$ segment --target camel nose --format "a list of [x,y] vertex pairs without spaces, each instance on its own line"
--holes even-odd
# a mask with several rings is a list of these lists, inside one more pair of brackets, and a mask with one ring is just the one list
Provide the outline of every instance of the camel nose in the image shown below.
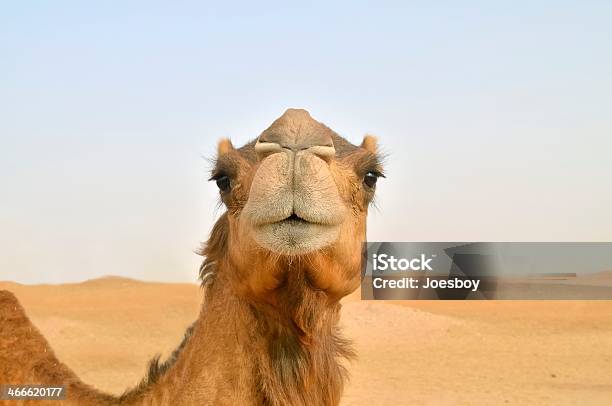
[[332,137],[332,132],[329,128],[313,119],[307,111],[299,109],[289,109],[268,128],[259,137],[255,145],[256,152],[262,157],[286,149],[296,152],[306,150],[324,159],[331,159],[335,154],[335,150]]

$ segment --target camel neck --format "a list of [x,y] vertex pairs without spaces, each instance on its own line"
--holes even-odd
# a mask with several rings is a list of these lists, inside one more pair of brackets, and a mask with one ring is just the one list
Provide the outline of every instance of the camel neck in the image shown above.
[[[304,405],[335,405],[339,403],[345,373],[338,358],[351,357],[351,352],[348,343],[338,336],[336,324],[338,320],[340,305],[321,304],[318,308],[312,296],[304,309],[296,303],[290,304],[283,303],[284,311],[246,300],[237,296],[223,277],[218,277],[207,287],[201,314],[183,348],[172,365],[153,383],[126,398],[126,403],[179,404]],[[293,306],[299,314],[295,317],[308,319],[307,332],[296,326],[295,318],[287,318],[283,315]]]

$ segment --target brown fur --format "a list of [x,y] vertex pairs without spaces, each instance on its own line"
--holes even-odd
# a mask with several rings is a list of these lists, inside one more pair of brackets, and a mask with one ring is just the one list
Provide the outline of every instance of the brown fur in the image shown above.
[[199,318],[188,331],[179,347],[166,362],[160,364],[158,356],[151,362],[148,375],[138,386],[118,397],[103,394],[80,382],[73,372],[57,360],[48,344],[28,319],[12,294],[0,291],[0,383],[43,383],[68,385],[68,405],[138,404],[259,405],[338,405],[346,375],[342,360],[354,356],[348,342],[341,336],[337,326],[340,315],[339,299],[358,288],[362,246],[365,236],[367,208],[373,197],[373,190],[364,186],[362,179],[367,172],[382,173],[374,139],[369,136],[359,148],[324,127],[324,131],[331,132],[336,151],[336,159],[329,162],[329,171],[350,214],[343,224],[337,241],[321,250],[302,255],[288,256],[276,254],[259,247],[246,237],[247,233],[239,227],[239,215],[247,200],[254,173],[259,164],[252,142],[236,150],[227,139],[220,142],[213,177],[230,176],[232,191],[220,194],[227,210],[216,223],[202,251],[204,258],[200,271],[206,296]]
[[[87,405],[113,404],[114,400],[112,396],[104,394],[81,382],[75,374],[67,367],[58,361],[48,343],[28,319],[22,307],[12,293],[4,290],[0,292],[0,384],[42,384],[53,385],[60,384],[65,385],[72,398],[78,399],[78,404]],[[45,404],[56,405],[58,401],[29,401],[24,404]]]

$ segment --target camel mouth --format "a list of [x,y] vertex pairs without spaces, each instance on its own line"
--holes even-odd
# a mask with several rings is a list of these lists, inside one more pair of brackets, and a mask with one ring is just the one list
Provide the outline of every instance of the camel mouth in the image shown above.
[[310,223],[317,224],[312,222],[311,222],[299,216],[294,212],[290,215],[290,216],[280,221],[279,220],[279,224],[284,222],[290,224],[306,224]]
[[303,227],[314,226],[318,226],[318,228],[334,228],[340,225],[342,223],[338,219],[334,219],[337,221],[330,221],[330,219],[322,218],[315,218],[314,216],[300,215],[294,211],[291,215],[280,220],[268,222],[261,225],[272,224],[283,224],[288,226]]
[[268,218],[259,218],[251,223],[258,228],[273,225],[277,225],[281,224],[289,226],[303,226],[314,225],[328,227],[335,227],[342,223],[343,217],[333,219],[322,216],[313,216],[308,213],[302,213],[298,214],[296,211],[292,211],[290,215],[278,216],[271,216]]
[[328,224],[309,221],[301,217],[294,212],[290,216],[275,222],[260,225],[254,229],[254,236],[256,241],[263,247],[283,255],[298,255],[317,250],[331,243],[337,239],[340,226],[336,224]]

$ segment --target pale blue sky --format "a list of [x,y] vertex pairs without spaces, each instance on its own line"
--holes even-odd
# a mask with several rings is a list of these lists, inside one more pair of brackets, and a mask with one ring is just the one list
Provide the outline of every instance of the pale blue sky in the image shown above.
[[377,134],[388,156],[388,178],[379,184],[378,207],[369,220],[369,240],[454,241],[508,240],[531,241],[612,241],[612,23],[612,3],[603,1],[447,2],[326,2],[303,4],[248,2],[218,7],[196,2],[54,2],[3,3],[0,25],[0,279],[31,283],[77,281],[110,273],[150,280],[194,281],[200,258],[191,253],[207,235],[215,216],[216,188],[204,181],[217,138],[230,136],[238,145],[256,136],[288,107],[302,107],[356,144],[366,132]]

